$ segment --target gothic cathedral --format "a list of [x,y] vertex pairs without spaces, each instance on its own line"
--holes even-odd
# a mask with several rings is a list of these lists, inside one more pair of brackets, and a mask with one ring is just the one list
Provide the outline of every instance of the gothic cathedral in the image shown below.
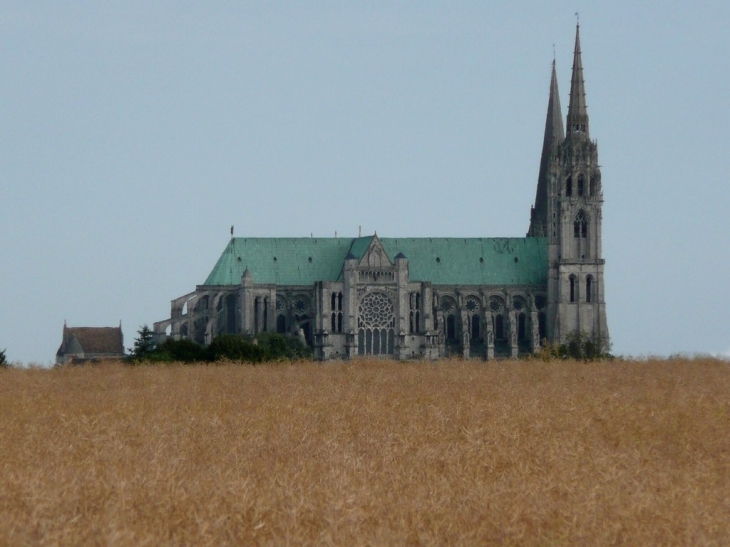
[[172,301],[170,318],[153,324],[157,340],[189,338],[204,345],[223,332],[253,336],[267,331],[302,337],[321,361],[379,354],[397,359],[436,358],[457,355],[467,358],[493,359],[535,353],[544,342],[559,343],[576,331],[597,340],[608,341],[601,234],[603,194],[596,142],[590,140],[578,25],[576,34],[567,122],[564,130],[554,60],[535,202],[526,238],[381,238],[377,235],[353,238],[232,238],[204,283],[191,292]]

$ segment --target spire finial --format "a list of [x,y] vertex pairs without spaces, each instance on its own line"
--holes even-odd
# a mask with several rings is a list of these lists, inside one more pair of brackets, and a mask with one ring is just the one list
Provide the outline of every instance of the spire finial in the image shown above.
[[576,22],[576,26],[579,27],[580,25],[579,12],[575,12]]

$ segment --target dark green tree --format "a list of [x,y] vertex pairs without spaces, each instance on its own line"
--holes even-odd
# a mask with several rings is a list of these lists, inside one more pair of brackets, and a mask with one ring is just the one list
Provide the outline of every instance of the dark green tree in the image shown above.
[[205,348],[193,341],[188,339],[175,340],[168,339],[158,345],[151,356],[152,360],[159,361],[194,363],[209,360],[208,353]]
[[5,368],[9,366],[9,364],[7,360],[5,352],[6,350],[4,349],[0,351],[0,366],[1,368]]
[[154,333],[145,323],[137,332],[138,336],[134,342],[134,347],[129,349],[131,358],[136,361],[144,360],[150,356],[155,350],[156,345],[154,341]]

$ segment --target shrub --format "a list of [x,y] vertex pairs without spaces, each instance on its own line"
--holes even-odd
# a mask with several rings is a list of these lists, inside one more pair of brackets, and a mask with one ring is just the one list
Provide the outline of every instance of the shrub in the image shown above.
[[150,356],[150,360],[155,361],[171,362],[175,361],[187,363],[192,363],[209,360],[209,355],[205,348],[193,341],[188,339],[175,340],[171,339],[167,339],[166,341],[159,345]]
[[575,331],[568,334],[565,341],[561,344],[552,344],[544,342],[539,356],[544,360],[548,361],[554,358],[561,359],[568,359],[568,358],[587,361],[591,360],[612,359],[613,357],[610,353],[611,344],[608,338],[589,336],[586,332]]
[[262,348],[255,344],[246,337],[234,334],[222,334],[215,338],[208,348],[208,357],[212,360],[220,360],[227,359],[235,361],[242,361],[256,363],[261,362],[265,359],[266,353]]
[[311,352],[310,348],[301,342],[298,337],[284,335],[276,333],[261,333],[256,338],[259,346],[264,352],[264,360],[278,360],[302,358],[310,356]]

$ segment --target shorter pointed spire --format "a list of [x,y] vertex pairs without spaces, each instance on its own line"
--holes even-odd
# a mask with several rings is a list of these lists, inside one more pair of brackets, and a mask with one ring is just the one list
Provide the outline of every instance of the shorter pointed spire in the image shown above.
[[584,134],[587,138],[589,135],[589,126],[585,92],[580,42],[580,27],[577,23],[571,83],[570,98],[567,119],[567,131],[568,135],[579,134]]

